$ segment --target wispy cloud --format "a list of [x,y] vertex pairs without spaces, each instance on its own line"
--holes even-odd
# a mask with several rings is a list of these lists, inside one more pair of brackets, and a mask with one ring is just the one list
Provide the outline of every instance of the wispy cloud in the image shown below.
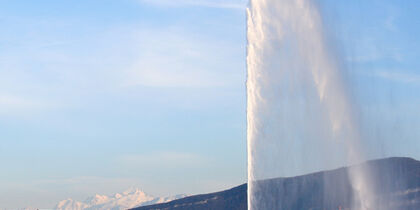
[[138,86],[172,88],[221,87],[226,87],[238,81],[238,77],[229,68],[232,62],[229,58],[235,53],[233,47],[225,45],[218,41],[202,37],[198,38],[190,35],[177,28],[163,28],[159,29],[146,31],[138,31],[136,38],[132,44],[142,50],[136,56],[133,63],[124,70],[124,74],[121,86],[126,87]]
[[204,7],[216,8],[231,9],[245,9],[246,5],[246,1],[244,0],[140,0],[140,2],[151,4],[158,6],[175,7],[195,6]]
[[[23,48],[14,48],[10,47],[0,52],[0,115],[27,115],[35,111],[46,110],[53,107],[59,110],[93,106],[96,94],[105,90],[128,91],[139,91],[163,88],[167,91],[189,91],[196,88],[216,89],[223,88],[230,88],[241,83],[244,78],[240,68],[242,60],[240,56],[243,49],[218,37],[209,36],[205,33],[197,33],[184,24],[167,26],[140,24],[120,24],[103,31],[95,32],[90,36],[82,37],[75,36],[74,44],[66,45],[67,38],[56,34],[41,30],[34,35],[37,41],[27,45]],[[37,36],[47,39],[56,40],[53,45],[46,47],[43,39]],[[73,51],[80,48],[90,49],[86,51]],[[67,25],[64,19],[62,25]],[[231,27],[222,25],[219,27]]]
[[182,88],[199,87],[208,87],[223,86],[227,83],[222,80],[217,80],[218,75],[210,72],[202,71],[198,69],[192,71],[188,71],[182,70],[182,65],[175,64],[174,66],[170,66],[163,68],[159,65],[159,61],[153,62],[153,59],[148,61],[140,62],[133,66],[129,71],[123,86],[135,86],[158,87],[164,87],[171,88],[178,87]]
[[11,94],[8,94],[0,93],[0,115],[9,115],[24,114],[29,112],[38,111],[44,109],[53,107],[51,106],[53,105],[46,102],[41,100],[37,100],[32,98],[19,96]]
[[110,186],[115,189],[122,188],[118,190],[134,186],[140,186],[139,180],[128,178],[114,178],[94,176],[77,176],[75,177],[71,177],[59,179],[52,179],[38,180],[33,182],[32,185],[36,187],[60,187],[66,189],[71,189],[75,190],[91,192],[95,192],[95,188],[100,189],[103,188],[99,186]]
[[389,80],[402,83],[409,84],[420,84],[420,74],[409,73],[401,72],[380,71],[379,71],[375,74],[379,77]]
[[130,154],[124,155],[118,158],[118,160],[120,163],[138,167],[142,167],[153,168],[155,167],[160,168],[177,167],[184,166],[182,167],[196,166],[205,162],[206,162],[205,158],[195,154],[187,153],[173,152],[167,151],[165,152],[158,152],[143,154]]
[[384,21],[384,27],[390,31],[394,32],[397,31],[397,26],[395,22],[396,22],[396,17],[393,15],[389,15]]
[[404,59],[404,53],[398,48],[397,47],[393,48],[387,48],[385,49],[377,46],[377,45],[373,44],[371,44],[375,42],[369,38],[368,39],[362,40],[360,44],[353,47],[356,49],[357,54],[346,57],[346,60],[350,62],[358,63],[379,62],[383,60],[387,60],[395,62],[402,62]]

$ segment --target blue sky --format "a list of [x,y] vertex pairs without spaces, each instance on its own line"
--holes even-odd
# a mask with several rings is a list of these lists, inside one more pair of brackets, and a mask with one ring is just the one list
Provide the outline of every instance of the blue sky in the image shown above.
[[[245,73],[246,33],[245,14],[246,0],[120,0],[58,1],[0,0],[0,162],[2,169],[0,176],[0,200],[1,208],[13,208],[27,206],[50,207],[58,201],[69,197],[81,200],[92,194],[111,194],[136,185],[152,195],[192,194],[216,191],[246,182],[246,124]],[[418,13],[420,5],[417,1],[344,1],[324,0],[322,6],[326,21],[341,50],[356,100],[361,108],[361,118],[366,127],[367,147],[372,157],[399,155],[410,156],[420,159],[420,92],[420,62],[417,58],[420,53],[420,18]]]
[[0,22],[2,30],[0,37],[0,160],[5,173],[0,174],[0,203],[6,207],[30,206],[50,207],[58,201],[69,197],[82,200],[87,196],[97,193],[108,194],[119,192],[131,186],[136,186],[153,195],[170,195],[180,193],[200,193],[218,190],[245,182],[246,178],[245,129],[245,27],[243,5],[239,2],[195,5],[187,1],[174,5],[167,1],[128,1],[84,1],[70,2],[44,1],[1,1],[0,12]]

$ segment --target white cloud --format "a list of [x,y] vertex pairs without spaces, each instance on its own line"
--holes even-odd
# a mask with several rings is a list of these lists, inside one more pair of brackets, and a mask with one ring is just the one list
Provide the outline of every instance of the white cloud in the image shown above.
[[367,39],[362,39],[359,44],[353,46],[355,50],[357,53],[350,56],[346,57],[346,60],[350,62],[360,63],[373,62],[379,62],[382,60],[390,60],[396,62],[402,62],[404,59],[404,55],[399,48],[395,47],[396,48],[384,48],[379,44],[371,44],[376,42],[375,40],[370,38],[365,38]]
[[13,115],[31,112],[36,111],[50,107],[52,107],[51,104],[46,103],[45,101],[33,99],[28,97],[24,97],[11,94],[4,94],[0,93],[0,115]]
[[204,164],[208,160],[198,155],[189,153],[169,152],[153,152],[155,153],[141,154],[132,154],[124,155],[118,158],[118,161],[123,164],[139,167],[156,168],[181,167],[190,167],[199,165]]
[[396,19],[394,15],[389,15],[386,19],[385,17],[384,23],[384,27],[388,30],[394,32],[398,31],[397,30],[397,26],[395,22],[396,20]]
[[140,2],[151,4],[158,6],[175,7],[192,6],[207,7],[214,8],[235,9],[245,9],[246,5],[246,1],[244,0],[140,0]]
[[[145,24],[121,24],[108,29],[99,34],[84,37],[74,44],[62,46],[38,47],[43,44],[35,44],[24,49],[7,49],[0,54],[0,100],[0,115],[7,114],[13,116],[19,115],[26,116],[35,112],[47,110],[52,107],[59,110],[93,106],[98,92],[113,91],[121,91],[144,90],[144,87],[164,88],[168,91],[183,91],[175,88],[202,88],[228,88],[241,85],[245,78],[241,54],[244,50],[235,43],[194,30],[185,25],[159,26],[152,26]],[[64,43],[66,39],[40,32],[39,36],[50,37],[58,43]],[[72,52],[80,47],[87,50]]]
[[136,40],[132,40],[132,45],[137,46],[139,52],[136,56],[133,63],[128,66],[123,77],[122,87],[136,86],[159,87],[225,87],[239,81],[243,78],[238,76],[238,71],[229,67],[234,62],[228,58],[235,54],[236,49],[221,42],[201,37],[195,37],[178,28],[161,28],[156,30],[142,31],[135,32],[136,36]]
[[210,72],[201,71],[198,69],[194,72],[185,71],[181,70],[179,64],[175,64],[175,66],[169,66],[165,68],[160,67],[157,62],[149,61],[144,62],[146,63],[138,63],[130,69],[129,74],[125,82],[124,86],[136,86],[161,87],[206,87],[223,86],[224,84],[223,79],[217,81],[217,75],[213,74]]
[[47,185],[59,185],[68,187],[71,186],[80,186],[93,185],[97,186],[102,185],[108,185],[131,184],[138,184],[135,179],[117,178],[111,178],[92,176],[79,176],[75,177],[72,177],[60,179],[39,180],[34,183],[34,185],[40,186]]
[[420,74],[407,73],[399,72],[381,71],[377,72],[376,73],[377,76],[385,79],[390,80],[397,82],[409,84],[420,84]]
[[9,95],[0,95],[0,106],[9,108],[22,107],[30,107],[34,105],[34,103],[24,98],[20,98],[15,96]]

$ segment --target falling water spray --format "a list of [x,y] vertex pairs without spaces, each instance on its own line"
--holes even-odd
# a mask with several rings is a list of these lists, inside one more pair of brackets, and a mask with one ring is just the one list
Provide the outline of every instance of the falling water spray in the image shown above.
[[[259,193],[264,190],[259,181],[277,177],[295,176],[314,171],[336,167],[341,165],[358,163],[364,160],[361,145],[361,139],[355,116],[356,110],[348,93],[342,65],[331,41],[327,39],[324,23],[318,5],[311,0],[251,0],[247,12],[247,37],[248,41],[247,54],[247,131],[248,163],[248,208],[252,210],[271,209],[288,209],[280,204],[274,195],[262,197]],[[374,209],[372,188],[369,184],[369,173],[367,169],[359,167],[352,167],[348,174],[353,191],[354,197],[352,208],[361,210]]]

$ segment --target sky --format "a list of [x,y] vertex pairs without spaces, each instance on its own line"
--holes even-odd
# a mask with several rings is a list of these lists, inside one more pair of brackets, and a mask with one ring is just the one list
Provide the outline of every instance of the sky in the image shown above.
[[[2,170],[0,174],[0,208],[14,208],[30,206],[48,209],[59,201],[68,198],[82,200],[93,194],[112,194],[133,186],[155,196],[165,196],[183,193],[194,194],[221,190],[246,182],[246,65],[246,0],[111,0],[65,1],[43,0],[0,0],[0,163]],[[414,0],[401,2],[396,0],[348,1],[323,0],[321,6],[330,33],[340,51],[364,124],[366,137],[372,139],[366,144],[372,158],[387,156],[409,156],[420,159],[420,77],[420,62],[417,58],[420,53],[420,19],[419,15],[420,3]]]

